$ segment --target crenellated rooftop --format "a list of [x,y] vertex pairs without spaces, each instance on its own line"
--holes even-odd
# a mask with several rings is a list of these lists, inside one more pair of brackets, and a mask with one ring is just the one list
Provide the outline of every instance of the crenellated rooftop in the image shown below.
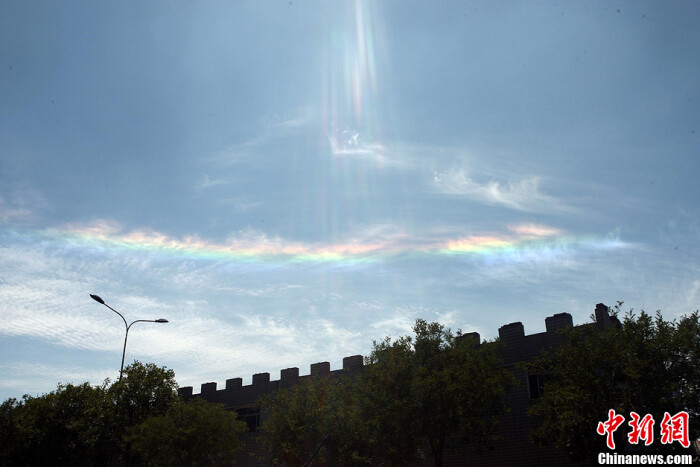
[[282,369],[280,373],[280,380],[270,380],[270,373],[266,372],[254,374],[252,378],[252,384],[243,386],[241,377],[226,380],[225,389],[217,389],[217,382],[211,382],[203,383],[199,394],[193,394],[193,387],[189,386],[179,388],[179,393],[186,399],[193,397],[200,396],[211,402],[223,403],[232,407],[243,406],[256,401],[258,397],[276,389],[290,387],[300,380],[314,376],[321,376],[345,373],[351,374],[360,371],[364,367],[363,355],[354,355],[343,358],[343,368],[331,371],[329,362],[320,362],[311,364],[309,374],[300,376],[298,367]]
[[[282,369],[279,380],[271,380],[268,372],[253,374],[252,384],[243,386],[241,377],[226,380],[225,388],[219,390],[216,382],[203,383],[199,394],[193,394],[193,387],[187,386],[179,389],[180,394],[186,399],[199,396],[213,402],[223,403],[231,407],[243,406],[255,402],[260,396],[276,389],[290,387],[299,380],[313,376],[319,376],[347,372],[354,373],[362,370],[364,362],[361,355],[344,357],[342,369],[332,370],[328,361],[310,364],[309,374],[300,376],[298,367]],[[514,322],[501,326],[498,331],[500,340],[505,344],[504,360],[507,364],[537,357],[542,350],[557,344],[562,340],[559,330],[574,326],[572,316],[564,311],[545,318],[545,332],[526,335],[522,322]],[[595,314],[597,326],[607,326],[611,321],[607,306],[598,303]],[[472,339],[476,342],[482,342],[478,332],[465,333],[462,338]]]

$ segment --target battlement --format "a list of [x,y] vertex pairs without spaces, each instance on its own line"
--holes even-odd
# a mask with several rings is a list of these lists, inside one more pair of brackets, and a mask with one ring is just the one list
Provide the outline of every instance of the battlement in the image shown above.
[[[343,369],[331,370],[329,361],[310,364],[309,374],[300,376],[298,367],[282,369],[279,380],[270,380],[270,373],[257,373],[252,376],[252,384],[243,386],[241,377],[226,380],[225,389],[217,389],[217,382],[208,382],[201,385],[200,394],[193,394],[192,386],[180,387],[179,392],[185,400],[199,395],[212,402],[223,403],[230,407],[238,407],[253,403],[261,396],[279,388],[288,388],[303,379],[315,376],[337,375],[342,372],[355,373],[362,371],[364,364],[363,355],[354,355],[343,358]],[[564,311],[545,318],[545,332],[526,335],[522,322],[514,322],[501,326],[498,331],[499,339],[505,346],[504,357],[506,364],[527,359],[536,358],[543,349],[548,348],[561,342],[562,336],[560,331],[573,326],[572,316]],[[608,307],[602,304],[597,304],[595,312],[597,327],[604,327],[615,321],[609,316]],[[462,334],[461,339],[472,341],[478,346],[482,343],[478,332]]]
[[362,370],[364,366],[364,360],[362,355],[354,355],[343,358],[343,368],[331,371],[329,362],[319,362],[311,364],[309,374],[300,376],[298,367],[287,368],[280,371],[280,380],[271,380],[269,372],[259,373],[252,375],[252,384],[243,386],[241,377],[226,380],[225,388],[218,390],[216,382],[202,383],[199,394],[193,394],[193,387],[189,386],[179,388],[179,393],[185,400],[198,396],[212,402],[223,403],[231,407],[244,406],[256,401],[258,397],[276,389],[290,387],[303,379],[316,376],[338,375],[342,373],[356,373]]
[[[546,334],[557,334],[561,328],[562,329],[573,326],[573,321],[572,316],[568,313],[565,312],[552,315],[545,319]],[[499,338],[504,341],[510,342],[532,336],[526,336],[522,322],[513,322],[500,327],[499,330]],[[544,333],[533,334],[535,335],[539,335]]]

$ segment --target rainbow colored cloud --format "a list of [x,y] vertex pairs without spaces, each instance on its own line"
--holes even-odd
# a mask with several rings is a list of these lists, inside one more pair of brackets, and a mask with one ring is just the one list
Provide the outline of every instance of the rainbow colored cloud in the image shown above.
[[343,243],[326,244],[291,241],[253,231],[241,232],[220,242],[205,240],[195,235],[178,238],[149,229],[140,229],[124,232],[117,222],[106,220],[98,220],[86,225],[72,224],[42,231],[42,235],[77,246],[142,251],[158,254],[217,260],[232,260],[274,262],[313,262],[317,263],[348,262],[354,263],[371,262],[404,255],[491,255],[550,256],[555,249],[559,251],[580,248],[618,248],[627,245],[616,238],[576,237],[564,234],[560,229],[534,224],[521,224],[510,226],[502,233],[474,233],[449,237],[441,236],[413,239],[407,234],[395,235],[385,239],[359,237]]

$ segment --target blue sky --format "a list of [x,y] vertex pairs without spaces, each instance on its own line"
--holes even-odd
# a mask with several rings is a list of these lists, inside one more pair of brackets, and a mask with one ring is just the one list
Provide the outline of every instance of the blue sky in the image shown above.
[[338,369],[344,356],[369,353],[373,339],[407,334],[418,316],[493,339],[500,325],[522,320],[527,333],[543,332],[545,317],[565,310],[584,323],[598,302],[663,312],[670,319],[697,310],[700,303],[700,188],[700,5],[696,2],[585,2],[271,1],[261,2],[0,2],[0,349],[0,398],[48,392],[59,382],[100,381],[118,376],[124,325],[116,314],[88,298],[95,292],[130,320],[168,318],[169,324],[136,323],[130,332],[127,360],[151,361],[174,369],[181,387],[242,376],[247,385],[253,373],[268,372],[277,379],[280,369],[325,361]]

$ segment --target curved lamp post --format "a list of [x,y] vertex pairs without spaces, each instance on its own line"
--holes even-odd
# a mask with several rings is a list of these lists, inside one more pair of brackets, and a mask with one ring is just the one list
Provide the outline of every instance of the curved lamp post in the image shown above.
[[113,308],[105,303],[103,299],[97,295],[93,294],[90,294],[90,297],[99,303],[105,306],[116,313],[121,317],[124,322],[126,330],[125,335],[120,374],[119,380],[121,380],[122,376],[127,342],[129,329],[134,323],[141,322],[166,323],[169,321],[165,319],[149,320],[136,320],[128,324],[126,320],[123,315]]

